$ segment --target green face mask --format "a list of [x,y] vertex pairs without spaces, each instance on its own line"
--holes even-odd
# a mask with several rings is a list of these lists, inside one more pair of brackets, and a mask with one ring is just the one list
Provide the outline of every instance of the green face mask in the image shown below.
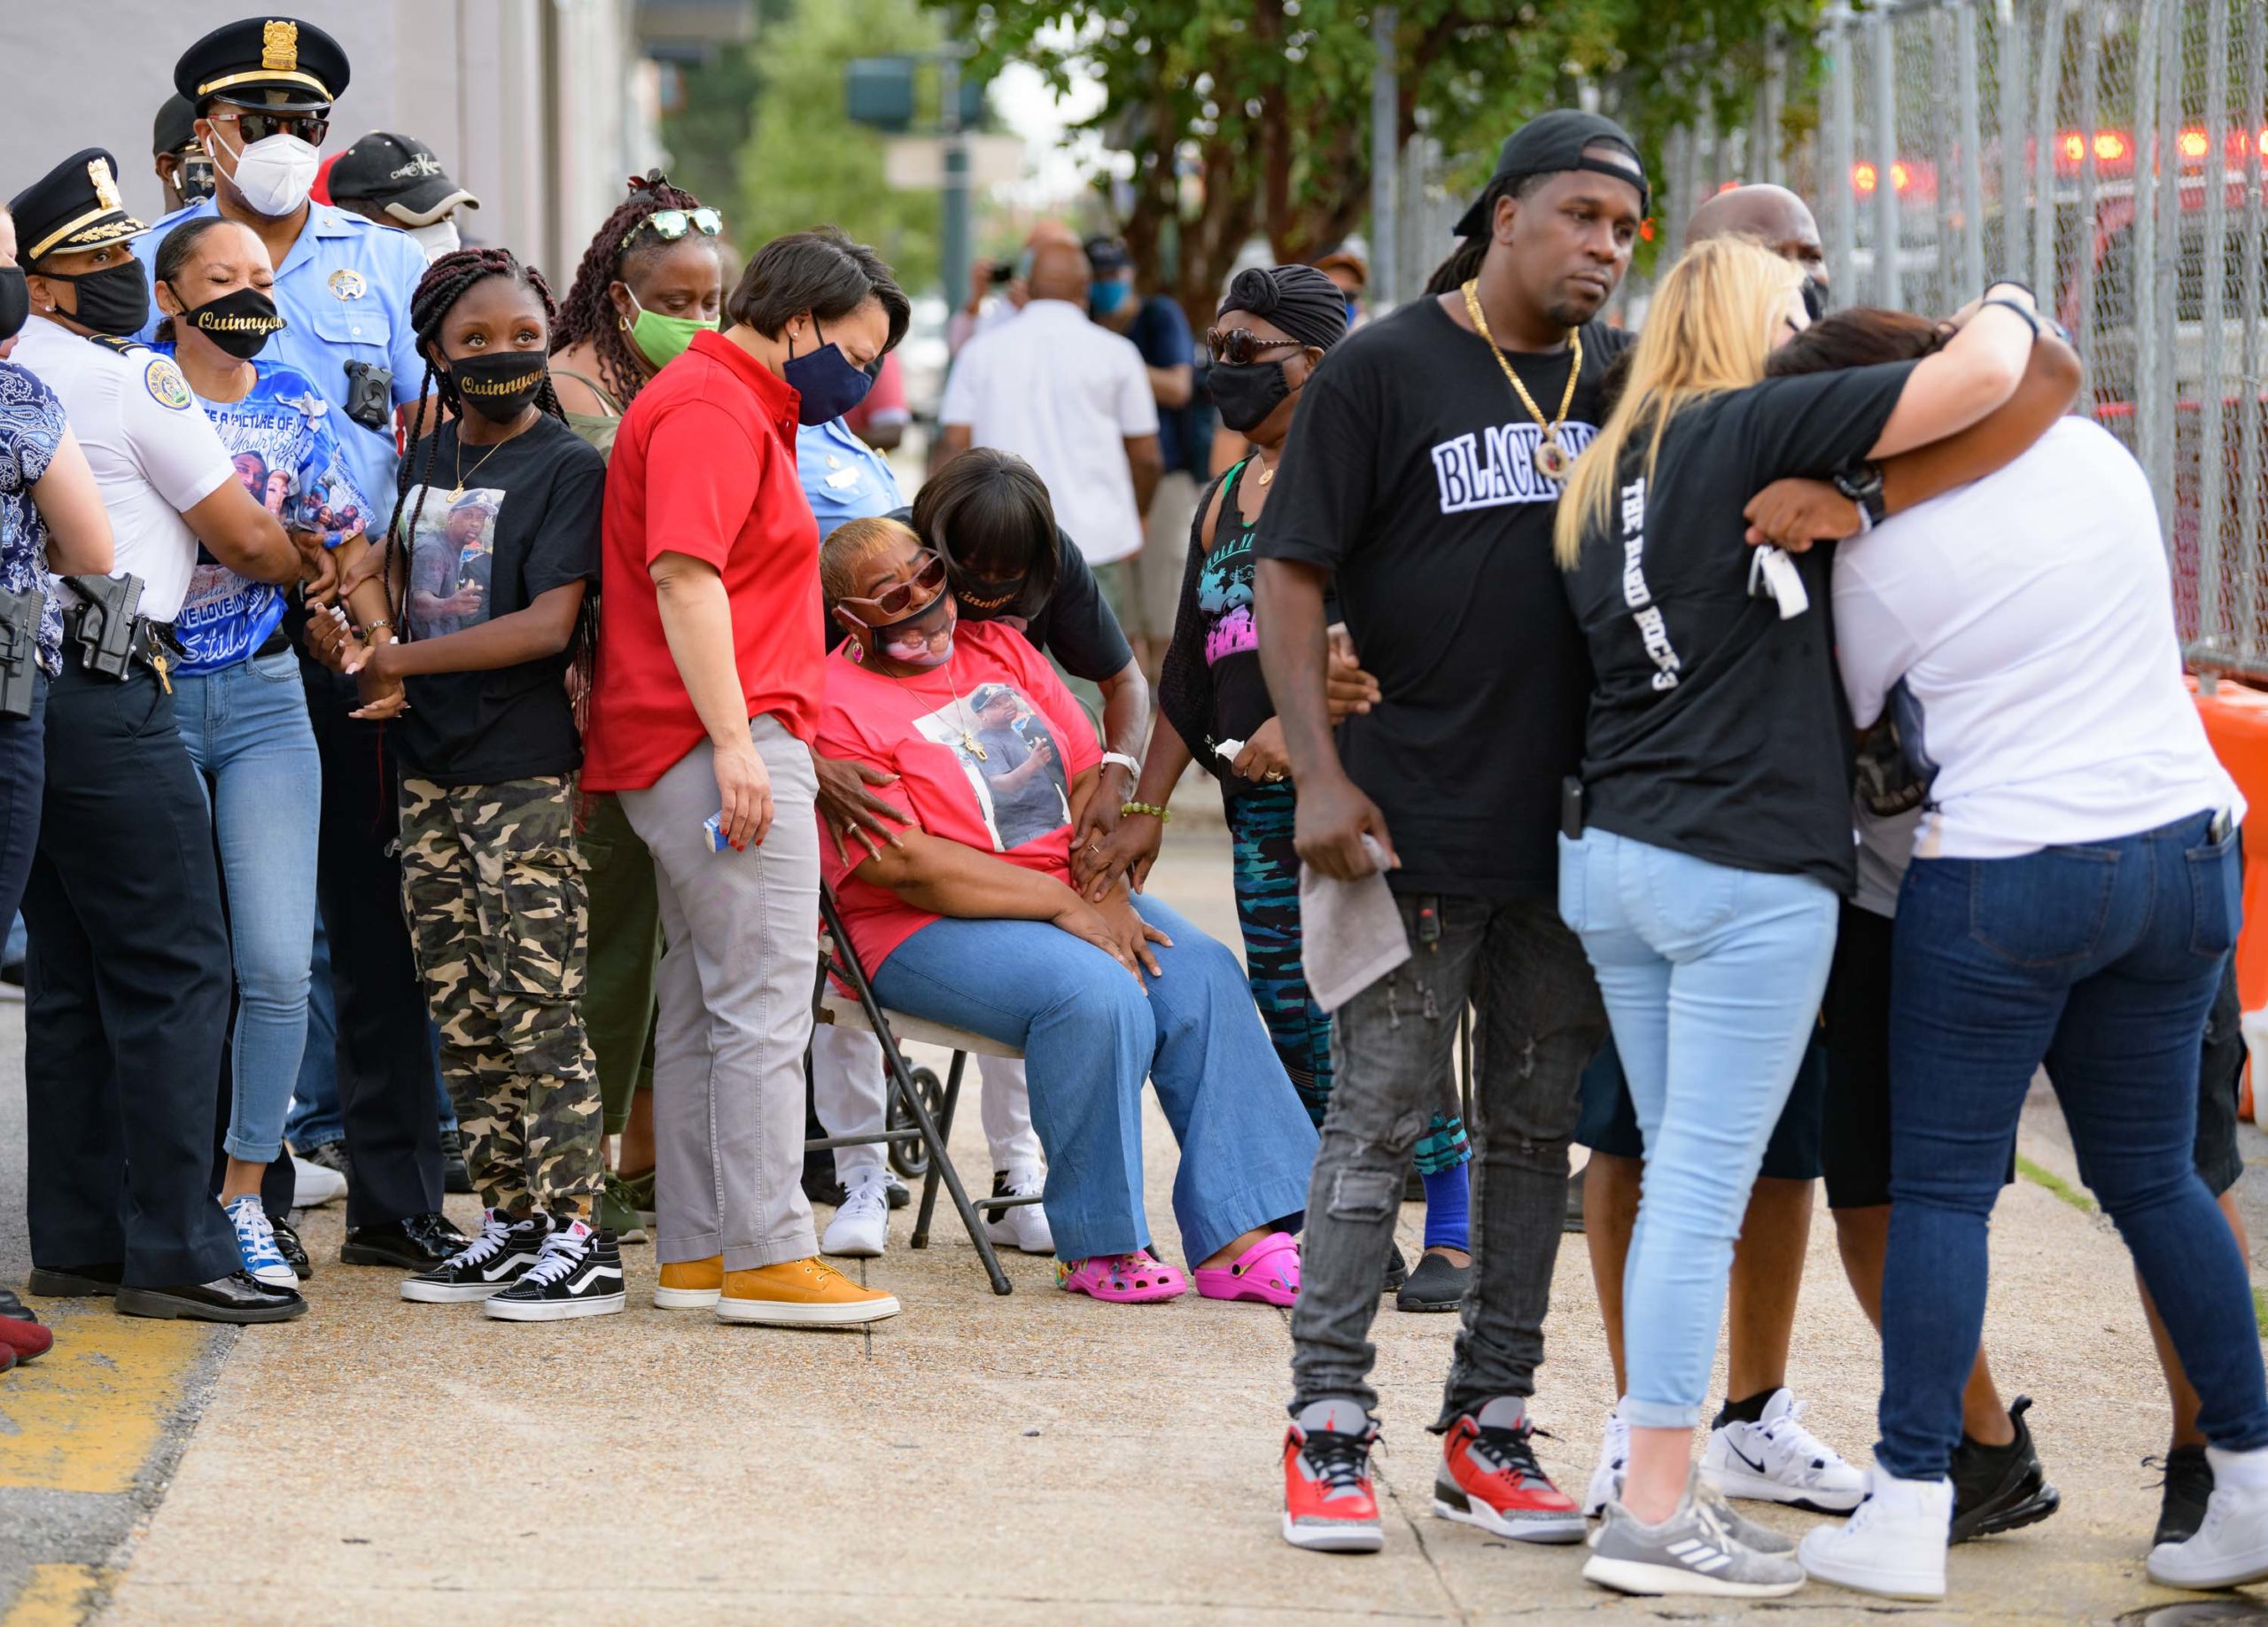
[[685,353],[697,332],[718,331],[718,321],[673,317],[649,311],[638,305],[634,293],[629,296],[638,313],[631,327],[631,339],[641,354],[657,369]]

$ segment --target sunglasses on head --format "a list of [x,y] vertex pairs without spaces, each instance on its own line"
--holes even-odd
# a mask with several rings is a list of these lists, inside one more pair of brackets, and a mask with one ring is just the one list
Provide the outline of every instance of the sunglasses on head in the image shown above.
[[274,135],[293,136],[313,145],[321,145],[328,131],[328,116],[324,114],[215,108],[206,115],[212,121],[235,124],[244,144],[254,144]]
[[670,208],[657,210],[637,222],[623,238],[621,246],[626,248],[641,231],[649,230],[660,239],[672,242],[681,239],[690,231],[697,231],[701,236],[714,237],[721,233],[721,217],[718,209],[703,206],[690,210]]
[[872,607],[872,616],[854,610],[850,613],[861,626],[871,627],[905,617],[924,607],[945,588],[948,569],[944,559],[932,549],[923,549],[918,553],[920,563],[915,575],[908,580],[894,583],[872,597],[845,596],[837,602],[843,606]]
[[1278,350],[1305,348],[1300,340],[1267,340],[1260,338],[1249,328],[1223,329],[1208,330],[1204,339],[1213,361],[1238,366],[1249,365],[1265,353]]

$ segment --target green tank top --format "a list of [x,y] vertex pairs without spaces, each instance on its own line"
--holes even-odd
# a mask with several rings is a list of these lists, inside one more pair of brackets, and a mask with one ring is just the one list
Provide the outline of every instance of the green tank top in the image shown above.
[[572,370],[555,368],[554,374],[576,380],[589,388],[608,410],[602,415],[565,412],[565,420],[571,432],[605,456],[610,456],[611,448],[621,421],[622,407],[596,379]]

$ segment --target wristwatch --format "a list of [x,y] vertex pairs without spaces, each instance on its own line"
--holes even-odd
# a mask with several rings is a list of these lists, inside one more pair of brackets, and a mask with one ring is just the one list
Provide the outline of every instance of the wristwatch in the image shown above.
[[1099,766],[1115,764],[1124,768],[1130,775],[1138,778],[1140,771],[1140,763],[1130,755],[1114,751],[1107,751],[1101,756]]
[[1861,535],[1886,518],[1882,469],[1873,462],[1860,462],[1851,468],[1835,474],[1831,482],[1840,494],[1858,506],[1861,518]]

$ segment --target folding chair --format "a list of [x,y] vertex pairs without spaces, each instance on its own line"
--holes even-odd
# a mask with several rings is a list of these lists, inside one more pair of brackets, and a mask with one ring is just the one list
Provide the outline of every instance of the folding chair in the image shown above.
[[[903,1171],[922,1172],[923,1187],[911,1246],[927,1248],[940,1182],[950,1194],[997,1296],[1013,1291],[981,1221],[1002,1211],[1038,1202],[1037,1197],[990,1196],[971,1200],[950,1156],[948,1143],[969,1054],[1020,1059],[1022,1052],[979,1034],[881,1008],[843,925],[834,891],[823,884],[821,901],[823,925],[814,1006],[814,1023],[872,1032],[880,1040],[889,1074],[883,1129],[878,1133],[809,1140],[807,1152],[857,1145],[886,1145]],[[945,1047],[952,1053],[946,1082],[934,1105],[902,1050],[902,1040],[916,1040]],[[897,1155],[918,1142],[926,1155],[918,1166]],[[851,991],[847,997],[834,985],[836,979]],[[935,1081],[925,1068],[917,1074]]]

